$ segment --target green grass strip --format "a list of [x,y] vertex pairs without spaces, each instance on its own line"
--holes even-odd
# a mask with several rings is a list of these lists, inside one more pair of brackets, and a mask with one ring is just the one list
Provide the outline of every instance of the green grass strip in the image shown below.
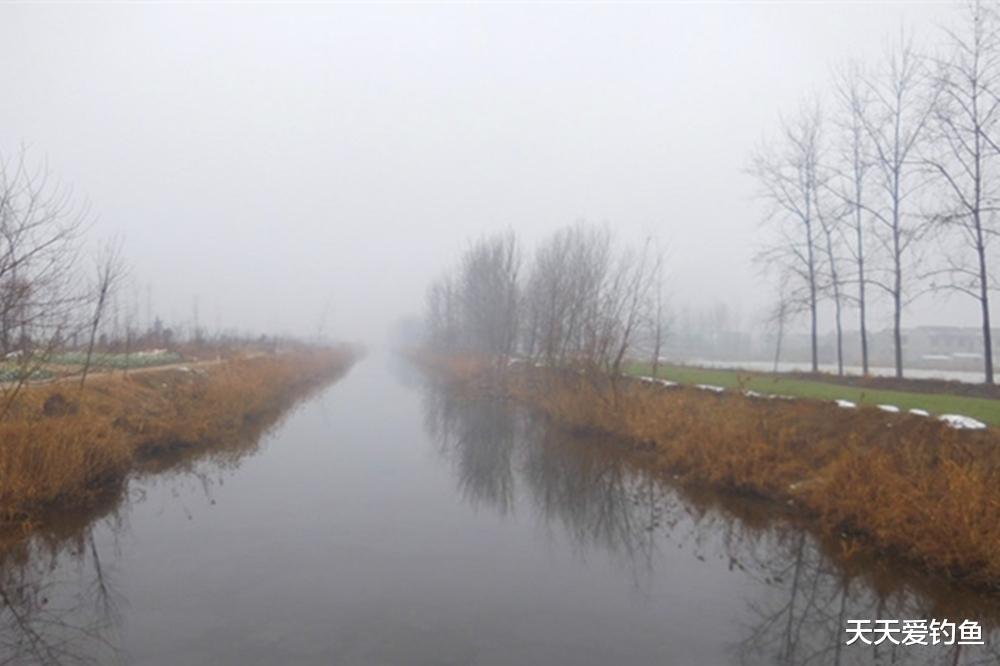
[[[909,409],[922,409],[934,414],[958,414],[971,417],[992,425],[1000,425],[1000,400],[935,393],[920,393],[855,387],[813,380],[806,380],[746,371],[703,368],[687,366],[661,366],[657,376],[683,384],[709,384],[730,388],[830,401],[840,399],[866,405],[889,404],[894,405],[905,411]],[[648,376],[652,370],[649,364],[633,364],[626,369],[629,374]]]

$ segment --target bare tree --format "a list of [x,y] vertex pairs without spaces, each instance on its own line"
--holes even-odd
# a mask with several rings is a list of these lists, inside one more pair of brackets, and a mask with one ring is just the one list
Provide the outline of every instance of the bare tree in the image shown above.
[[499,361],[505,359],[514,351],[517,340],[518,322],[519,276],[521,261],[518,243],[513,233],[509,231],[477,241],[464,255],[460,267],[458,285],[466,346],[475,351],[490,354]]
[[42,337],[63,326],[67,310],[77,303],[72,286],[72,277],[77,257],[79,238],[87,218],[86,207],[75,206],[67,189],[52,182],[45,167],[32,168],[29,164],[26,150],[22,149],[13,159],[0,159],[0,352],[28,354],[31,339]]
[[868,312],[867,283],[866,272],[867,246],[866,239],[871,222],[869,213],[865,210],[868,183],[872,166],[871,148],[864,121],[871,103],[861,67],[856,63],[851,63],[837,75],[835,90],[839,104],[838,125],[840,129],[838,165],[835,171],[838,177],[833,180],[832,192],[847,205],[845,223],[853,237],[845,246],[853,259],[857,294],[862,371],[867,377],[870,369],[867,316]]
[[888,254],[888,266],[879,277],[866,276],[866,280],[888,292],[893,304],[893,337],[895,374],[898,379],[903,375],[902,316],[909,287],[908,261],[924,229],[914,201],[926,183],[918,158],[919,145],[926,139],[926,129],[933,110],[937,104],[937,88],[931,86],[924,58],[916,51],[910,38],[904,35],[898,42],[888,47],[880,68],[864,78],[865,93],[871,100],[860,119],[872,151],[873,177],[877,188],[868,202],[856,202],[874,218],[874,236]]
[[44,166],[30,166],[27,150],[23,148],[13,158],[0,157],[0,358],[3,362],[0,389],[3,404],[0,418],[7,413],[27,381],[38,373],[65,336],[70,334],[82,299],[75,280],[80,238],[88,218],[87,207],[74,204],[69,191],[52,180]]
[[470,246],[462,256],[456,271],[448,274],[432,284],[428,292],[426,318],[429,342],[436,350],[448,352],[464,351],[492,356],[498,365],[505,361],[516,349],[520,324],[520,283],[521,256],[517,239],[511,231],[481,239]]
[[[947,31],[951,48],[948,57],[938,62],[937,82],[940,92],[930,126],[935,141],[927,152],[924,163],[938,179],[946,193],[945,207],[935,218],[941,230],[953,235],[958,241],[958,251],[944,253],[945,266],[936,270],[932,287],[956,291],[970,296],[978,302],[981,318],[985,382],[994,384],[994,366],[991,325],[988,243],[1000,230],[996,223],[997,184],[996,158],[1000,152],[1000,30],[996,7],[974,0],[965,9],[964,25],[960,31]],[[947,277],[943,285],[935,280],[940,275]]]
[[775,352],[773,362],[773,371],[777,373],[779,369],[785,330],[790,321],[802,314],[810,311],[810,301],[808,289],[785,274],[778,274],[778,296],[776,301],[765,317],[765,324],[775,327]]
[[89,324],[89,338],[85,362],[82,369],[79,388],[83,390],[91,363],[98,329],[101,323],[108,302],[113,293],[125,276],[126,268],[121,253],[121,244],[117,241],[110,241],[102,249],[95,261],[96,275],[93,294],[93,314]]
[[578,224],[558,231],[543,242],[536,252],[528,281],[526,299],[530,313],[529,318],[535,331],[533,335],[535,356],[546,364],[564,366],[588,361],[596,357],[599,320],[603,309],[602,294],[612,269],[612,237],[607,229]]
[[817,197],[820,186],[820,148],[821,118],[818,102],[804,104],[793,120],[782,120],[779,141],[760,147],[752,158],[751,174],[758,180],[761,198],[769,205],[764,219],[775,226],[776,235],[770,246],[756,256],[756,260],[767,268],[777,266],[803,283],[808,294],[810,325],[811,366],[814,373],[818,370],[818,331],[819,261],[817,249],[819,216]]
[[603,290],[601,302],[602,309],[597,317],[589,321],[599,323],[597,343],[597,363],[606,374],[615,379],[621,375],[624,362],[648,316],[648,311],[655,286],[656,253],[649,238],[639,251],[626,250],[619,257],[616,269]]
[[829,293],[834,305],[835,340],[838,375],[844,375],[842,309],[843,309],[842,278],[839,268],[840,260],[839,254],[842,237],[841,223],[844,216],[843,211],[829,207],[827,200],[821,198],[820,194],[829,190],[825,182],[827,177],[825,173],[817,189],[816,217],[822,232],[823,250],[826,255],[824,275],[824,291]]
[[652,352],[652,376],[656,377],[658,373],[662,348],[666,331],[665,310],[664,306],[663,281],[664,258],[662,249],[657,245],[655,249],[654,263],[652,271],[652,299],[650,317],[650,332]]

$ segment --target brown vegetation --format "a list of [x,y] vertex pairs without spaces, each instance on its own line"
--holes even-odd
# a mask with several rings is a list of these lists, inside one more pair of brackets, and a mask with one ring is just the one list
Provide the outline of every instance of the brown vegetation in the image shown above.
[[1000,587],[1000,434],[995,430],[959,431],[934,420],[907,414],[891,414],[874,409],[844,410],[829,403],[752,398],[736,393],[714,394],[691,388],[668,388],[633,380],[619,380],[616,391],[608,383],[571,372],[521,366],[500,374],[473,359],[436,359],[430,364],[466,390],[487,389],[532,405],[572,428],[603,432],[651,449],[657,462],[682,480],[750,494],[794,505],[815,518],[819,531],[842,540],[846,550],[863,543],[880,551],[898,555],[940,574],[979,586]]
[[0,524],[30,524],[33,517],[46,508],[87,504],[121,483],[138,460],[182,447],[225,447],[253,432],[257,423],[268,422],[305,391],[338,376],[349,368],[357,353],[347,348],[329,349],[302,349],[287,353],[230,360],[216,364],[168,369],[103,378],[80,393],[75,386],[61,382],[28,387],[0,425]]

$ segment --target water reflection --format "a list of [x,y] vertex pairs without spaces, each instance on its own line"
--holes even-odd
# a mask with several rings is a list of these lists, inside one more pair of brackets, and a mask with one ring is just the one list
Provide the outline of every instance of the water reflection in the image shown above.
[[500,401],[486,400],[465,402],[451,399],[445,391],[429,391],[424,394],[426,399],[425,426],[432,438],[439,443],[441,453],[453,463],[461,494],[474,504],[487,504],[505,515],[514,508],[514,475],[512,459],[519,423],[507,405]]
[[109,489],[91,505],[76,511],[64,509],[42,519],[41,526],[26,536],[13,529],[0,534],[0,665],[119,664],[129,661],[121,651],[119,631],[127,609],[127,600],[117,589],[114,563],[120,559],[119,540],[128,530],[127,518],[135,504],[144,500],[148,489],[163,484],[181,504],[190,496],[199,494],[214,503],[211,497],[214,487],[223,483],[225,475],[234,473],[243,460],[257,452],[263,435],[289,416],[291,410],[286,407],[247,424],[242,436],[212,448],[189,447],[145,454],[131,478],[119,487]]
[[[841,542],[827,543],[811,534],[804,524],[764,503],[678,487],[656,467],[650,453],[625,448],[618,443],[568,431],[499,399],[462,397],[432,383],[424,388],[425,427],[452,466],[462,495],[474,504],[491,506],[501,515],[510,515],[519,502],[537,513],[541,527],[569,537],[580,554],[598,547],[631,570],[640,586],[659,576],[668,579],[718,560],[740,577],[732,598],[721,600],[741,630],[741,639],[730,646],[733,664],[1000,664],[996,626],[1000,611],[996,597],[958,590],[884,559],[858,556],[846,557]],[[973,619],[983,624],[986,646],[845,645],[847,619]],[[690,554],[684,561],[662,555],[678,549]]]
[[[259,446],[255,437],[230,450],[194,451],[151,459],[142,476],[85,513],[67,517],[0,551],[0,664],[156,663],[493,664],[969,664],[998,662],[996,648],[923,648],[844,645],[846,619],[974,618],[992,629],[999,614],[995,598],[960,591],[885,560],[844,556],[841,541],[823,541],[768,504],[682,487],[656,471],[654,451],[635,451],[602,438],[566,432],[500,400],[465,400],[433,385],[413,392],[392,383],[375,369],[336,391],[329,417],[320,403],[289,424],[272,447],[246,465]],[[420,417],[431,439],[420,439]]]
[[119,661],[116,650],[115,629],[120,619],[123,600],[116,590],[114,576],[100,556],[91,527],[81,526],[78,532],[67,534],[50,533],[10,547],[0,557],[0,664],[69,664],[114,663]]

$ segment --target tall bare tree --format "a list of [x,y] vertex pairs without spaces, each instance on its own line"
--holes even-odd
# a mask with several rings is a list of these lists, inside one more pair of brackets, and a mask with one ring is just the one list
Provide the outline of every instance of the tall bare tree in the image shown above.
[[0,157],[0,357],[4,362],[0,387],[0,418],[7,414],[27,381],[39,371],[65,336],[72,334],[82,297],[76,280],[80,238],[87,224],[88,212],[86,207],[75,204],[68,189],[53,181],[44,165],[34,167],[26,149],[22,149],[12,157]]
[[847,206],[845,224],[853,238],[844,244],[853,261],[859,322],[859,337],[863,375],[868,376],[870,369],[868,333],[868,307],[866,265],[868,254],[867,237],[871,222],[869,213],[865,210],[868,184],[873,161],[870,143],[864,122],[871,103],[860,64],[853,62],[839,72],[835,84],[835,89],[838,106],[837,121],[840,131],[836,145],[840,148],[834,157],[836,177],[832,181],[832,192]]
[[775,238],[755,259],[767,268],[779,267],[789,275],[798,278],[807,292],[810,327],[811,368],[818,372],[818,343],[819,259],[817,246],[819,235],[818,193],[820,186],[821,115],[818,102],[810,102],[802,106],[797,115],[790,119],[783,119],[778,139],[759,148],[752,158],[751,173],[758,181],[760,197],[768,204],[764,220],[775,227]]
[[[994,371],[990,303],[991,274],[988,259],[988,243],[1000,230],[996,220],[999,173],[995,161],[1000,151],[1000,24],[995,6],[975,0],[965,7],[963,25],[958,31],[946,30],[950,45],[950,53],[938,62],[937,85],[940,90],[930,126],[934,142],[926,152],[924,163],[938,179],[946,193],[942,200],[946,205],[936,218],[940,230],[954,236],[958,242],[958,250],[944,253],[945,266],[937,269],[933,288],[951,290],[969,295],[977,301],[980,308],[985,382],[994,384]],[[937,281],[938,276],[946,277],[943,283]]]
[[919,161],[920,146],[926,139],[928,124],[939,95],[928,74],[925,58],[917,52],[910,37],[902,34],[899,40],[887,48],[880,66],[864,78],[864,87],[870,101],[860,119],[872,151],[872,171],[876,192],[865,202],[858,202],[874,217],[873,235],[888,255],[888,267],[875,278],[870,270],[865,279],[887,292],[891,299],[893,308],[893,339],[895,374],[898,379],[903,376],[902,316],[914,276],[909,274],[909,263],[924,228],[915,202],[927,181]]
[[834,315],[836,358],[838,375],[844,375],[843,331],[842,314],[844,297],[843,293],[842,276],[839,266],[841,262],[840,251],[842,236],[841,224],[844,214],[840,209],[829,207],[829,202],[818,195],[828,189],[821,183],[817,192],[816,215],[822,235],[822,247],[826,257],[824,268],[824,291],[828,292],[833,302]]
[[87,208],[73,203],[69,190],[52,181],[45,167],[31,167],[25,148],[7,160],[0,155],[0,353],[6,355],[15,352],[26,355],[32,339],[39,342],[57,330],[63,330],[71,310],[79,304],[79,292],[74,288],[73,279],[79,252],[79,241],[88,217]]

